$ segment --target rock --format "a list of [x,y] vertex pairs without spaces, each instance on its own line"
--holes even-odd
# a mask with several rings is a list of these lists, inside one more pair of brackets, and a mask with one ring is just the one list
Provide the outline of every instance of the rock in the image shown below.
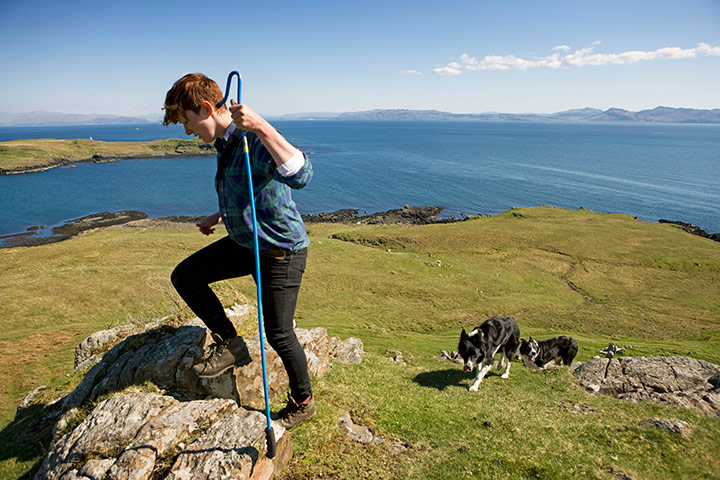
[[193,401],[175,404],[163,410],[161,414],[151,420],[144,425],[112,466],[109,472],[109,479],[140,478],[149,478],[155,467],[158,458],[163,458],[173,448],[199,431],[206,429],[220,418],[234,411],[237,407],[233,401],[224,399],[213,399],[202,401]]
[[[143,332],[130,334],[110,348],[87,373],[76,389],[60,401],[54,431],[55,442],[35,478],[40,479],[69,479],[228,478],[269,479],[283,468],[292,456],[291,437],[278,426],[274,427],[277,443],[277,456],[273,459],[266,458],[265,433],[266,421],[264,413],[242,409],[242,405],[264,406],[259,339],[246,340],[253,360],[249,365],[231,370],[214,379],[199,379],[190,368],[202,359],[206,348],[213,340],[203,323],[197,317],[178,327],[158,326]],[[322,377],[331,367],[330,360],[335,354],[354,362],[362,356],[362,342],[357,339],[331,341],[324,327],[310,330],[296,329],[297,336],[306,353],[311,376]],[[282,362],[266,342],[270,398],[286,392],[289,383]],[[80,357],[87,359],[87,352],[96,352],[126,333],[124,328],[92,336],[85,340]],[[252,312],[248,305],[228,310],[229,318],[239,323]],[[88,402],[97,400],[108,396],[83,421],[78,420]],[[136,385],[156,385],[162,393],[139,392]],[[381,442],[382,438],[372,436],[372,442]]]
[[680,434],[687,437],[691,431],[690,425],[686,422],[679,420],[654,418],[650,418],[642,421],[639,425],[655,428],[676,434]]
[[34,401],[37,396],[43,391],[47,389],[47,385],[43,385],[38,387],[26,395],[22,402],[17,406],[16,412],[15,419],[18,419],[23,410],[29,407]]
[[86,461],[91,455],[100,458],[109,458],[118,455],[122,450],[134,437],[148,418],[152,419],[164,408],[177,401],[172,398],[154,394],[128,394],[114,396],[100,403],[87,418],[70,433],[63,436],[51,449],[34,478],[39,479],[58,479]]
[[442,212],[443,208],[435,206],[412,206],[406,205],[401,209],[394,209],[362,216],[358,216],[359,211],[355,209],[345,209],[329,213],[309,214],[301,216],[306,224],[322,222],[333,223],[346,223],[379,224],[389,225],[402,224],[424,225],[438,223],[450,223],[458,221],[456,218],[442,218],[437,216]]
[[339,419],[339,426],[342,432],[352,440],[361,443],[368,444],[372,443],[379,444],[385,440],[382,437],[373,435],[373,434],[368,427],[354,424],[353,420],[348,412],[345,412]]
[[[206,393],[213,397],[234,399],[241,405],[257,407],[262,407],[264,403],[261,357],[259,340],[257,336],[246,341],[252,361],[249,365],[229,370],[216,378],[208,379],[200,379],[200,384]],[[295,329],[298,339],[305,351],[311,376],[318,377],[324,375],[330,368],[329,358],[331,342],[326,330],[322,328],[316,328],[311,330]],[[289,382],[282,361],[272,348],[266,342],[266,360],[269,394],[271,398],[288,390]]]
[[396,362],[405,362],[405,360],[401,351],[389,349],[386,349],[385,354],[387,355],[391,355],[391,356],[390,360]]
[[[253,469],[258,460],[264,458],[266,453],[265,438],[266,419],[263,414],[239,408],[236,411],[217,422],[194,442],[184,449],[177,457],[168,474],[165,478],[174,480],[209,479],[232,479],[271,478],[274,468],[263,467],[263,475],[254,475]],[[284,450],[291,447],[287,438],[283,442],[284,431],[281,427],[273,425],[279,451],[284,451],[275,458],[286,458]]]
[[[171,397],[152,393],[132,393],[115,395],[100,403],[74,431],[63,436],[53,447],[36,475],[35,479],[104,478],[109,480],[163,478],[180,479],[231,478],[266,479],[285,466],[292,453],[289,437],[280,426],[273,425],[277,441],[277,455],[274,460],[266,459],[265,434],[266,420],[263,414],[240,409],[232,400],[218,399],[180,402]],[[196,437],[187,447],[184,442]]]
[[364,346],[362,340],[352,337],[336,344],[332,350],[331,354],[340,364],[357,364],[361,363],[364,352]]
[[[122,325],[111,329],[99,331],[94,333],[78,344],[75,350],[74,366],[75,371],[88,368],[101,359],[103,355],[96,355],[97,352],[103,349],[109,344],[118,341],[137,329],[135,325]],[[87,361],[93,359],[92,363]]]
[[600,393],[631,401],[648,400],[691,408],[711,416],[720,416],[720,392],[713,382],[720,373],[720,366],[687,357],[628,357],[604,359],[596,359],[583,363],[572,371],[581,384],[594,393]]

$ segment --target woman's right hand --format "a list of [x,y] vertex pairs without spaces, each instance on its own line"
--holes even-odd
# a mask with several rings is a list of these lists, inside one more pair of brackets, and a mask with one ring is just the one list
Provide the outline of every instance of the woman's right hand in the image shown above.
[[202,234],[209,235],[215,232],[215,228],[221,221],[221,216],[219,211],[217,213],[207,216],[198,221],[196,224]]

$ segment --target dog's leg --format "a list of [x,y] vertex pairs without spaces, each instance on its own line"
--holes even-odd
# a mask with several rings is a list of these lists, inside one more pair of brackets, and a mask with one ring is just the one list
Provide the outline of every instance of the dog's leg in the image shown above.
[[507,361],[504,373],[501,376],[502,379],[507,379],[509,376],[509,374],[511,363],[510,359],[504,351],[501,357],[501,358],[505,357]]
[[505,357],[503,354],[501,354],[498,360],[497,367],[498,370],[501,370],[503,367],[503,361]]
[[492,365],[492,359],[491,362],[488,364],[483,363],[477,367],[477,375],[469,389],[471,391],[477,391],[479,386],[487,372],[491,369]]

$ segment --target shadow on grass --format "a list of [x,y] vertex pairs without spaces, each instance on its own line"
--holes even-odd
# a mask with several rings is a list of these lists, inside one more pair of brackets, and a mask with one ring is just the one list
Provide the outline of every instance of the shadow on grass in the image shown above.
[[449,369],[419,373],[413,380],[420,385],[426,387],[435,388],[442,391],[451,386],[462,386],[461,382],[470,377],[461,370],[457,368],[453,368]]
[[[4,472],[0,475],[4,478],[17,478],[21,480],[30,480],[39,468],[52,440],[52,432],[54,424],[57,418],[58,408],[39,404],[30,406],[21,412],[15,420],[0,431],[0,463],[4,464]],[[23,468],[22,464],[26,464],[33,461],[33,466]],[[10,477],[4,475],[15,475]]]
[[[155,368],[155,364],[162,355],[175,351],[185,354],[201,327],[191,326],[174,327],[163,325],[137,334],[129,335],[109,350],[98,363],[83,375],[83,380],[64,398],[73,400],[70,408],[83,408],[132,386],[143,389],[147,383],[173,386],[174,375],[168,376],[166,369]],[[30,479],[40,467],[53,439],[53,429],[64,408],[69,409],[62,401],[51,405],[33,404],[22,410],[14,421],[0,431],[0,478]],[[182,401],[204,398],[205,394],[197,383],[197,391],[170,389],[164,393]],[[90,410],[75,417],[80,421]]]

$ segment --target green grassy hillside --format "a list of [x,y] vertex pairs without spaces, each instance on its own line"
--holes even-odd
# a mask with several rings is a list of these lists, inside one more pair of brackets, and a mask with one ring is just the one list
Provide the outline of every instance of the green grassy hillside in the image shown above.
[[200,155],[214,155],[214,149],[208,149],[200,140],[194,139],[183,140],[175,139],[159,140],[140,142],[108,142],[89,139],[25,139],[0,142],[0,173],[15,173],[40,170],[83,161],[107,161],[127,158]]
[[[296,318],[300,327],[325,326],[331,335],[360,337],[366,345],[366,360],[359,366],[337,366],[314,386],[318,404],[318,417],[293,431],[295,457],[282,478],[617,478],[622,472],[637,479],[672,478],[720,478],[720,419],[704,417],[694,411],[646,403],[636,404],[588,394],[574,380],[567,368],[532,373],[515,361],[507,381],[490,372],[477,393],[467,392],[473,375],[463,373],[459,365],[434,359],[443,350],[456,350],[460,328],[471,329],[491,315],[514,316],[524,336],[573,335],[581,346],[577,360],[588,360],[611,341],[627,346],[629,355],[686,355],[720,364],[720,243],[688,234],[671,225],[645,223],[626,216],[542,207],[512,210],[498,216],[473,219],[461,223],[421,226],[310,224],[311,250]],[[130,322],[142,323],[158,317],[190,315],[170,286],[169,274],[178,261],[215,238],[204,238],[194,228],[179,225],[153,228],[114,227],[48,246],[0,250],[0,290],[4,300],[0,309],[0,478],[22,478],[40,460],[49,440],[48,428],[33,428],[41,414],[39,408],[14,421],[14,410],[25,394],[39,385],[49,385],[41,398],[47,402],[69,391],[80,379],[70,376],[74,346],[95,330]],[[340,434],[337,417],[345,411],[386,440],[378,445],[367,446],[349,441]],[[688,421],[695,430],[686,438],[641,427],[638,422],[654,416]],[[254,294],[254,286],[248,278],[215,285],[226,305]],[[391,362],[387,349],[400,350],[407,363]]]

